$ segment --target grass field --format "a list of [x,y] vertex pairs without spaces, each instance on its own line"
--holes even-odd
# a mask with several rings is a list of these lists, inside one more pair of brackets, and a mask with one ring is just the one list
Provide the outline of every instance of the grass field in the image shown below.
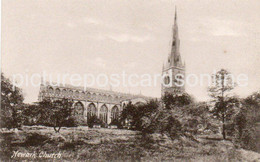
[[[165,136],[162,136],[158,134],[147,138],[143,138],[138,131],[111,129],[88,129],[83,127],[73,128],[62,128],[60,133],[55,133],[53,129],[49,127],[24,127],[23,129],[13,133],[1,133],[1,152],[0,156],[2,161],[13,160],[54,161],[131,161],[203,161],[244,161],[248,153],[235,149],[232,143],[228,141],[203,139],[199,138],[199,142],[197,142],[184,138],[172,141]],[[53,153],[60,153],[61,157],[57,158],[51,157],[44,157]],[[20,157],[23,155],[31,155],[26,153],[35,153],[37,157]],[[18,157],[11,158],[14,153],[14,151],[19,152]],[[46,156],[42,157],[39,157],[40,154]]]

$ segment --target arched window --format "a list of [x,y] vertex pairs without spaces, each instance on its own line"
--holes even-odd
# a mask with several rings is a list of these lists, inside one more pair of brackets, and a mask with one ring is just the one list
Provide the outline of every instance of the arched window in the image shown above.
[[101,106],[100,113],[100,118],[103,122],[107,123],[107,119],[108,109],[106,105],[105,104]]
[[111,111],[111,115],[112,121],[119,118],[119,110],[117,106],[114,106]]
[[75,97],[79,97],[79,91],[75,91]]
[[65,96],[67,95],[67,93],[66,89],[63,89],[62,91],[62,95]]
[[110,95],[107,94],[105,98],[107,102],[108,101],[110,100]]
[[86,92],[86,98],[90,98],[91,97],[91,93],[90,92]]
[[91,96],[92,97],[90,98],[95,100],[97,96],[94,92]]
[[170,81],[170,77],[168,76],[167,75],[164,79],[164,83],[165,85],[169,85]]
[[54,91],[52,87],[49,87],[48,90],[49,93],[53,93],[53,91]]
[[97,111],[96,107],[92,102],[90,105],[89,103],[87,114],[88,119],[89,118],[95,115],[96,117],[97,115]]
[[56,88],[55,90],[55,94],[58,95],[60,95],[61,92],[59,88]]
[[80,98],[84,98],[85,97],[85,93],[82,91],[80,94]]
[[73,90],[69,90],[69,96],[72,97],[73,95]]
[[108,95],[104,94],[103,93],[102,98],[104,101],[107,101],[107,96]]
[[74,109],[74,115],[79,116],[83,115],[84,111],[84,106],[81,102],[77,102],[76,104],[75,102]]

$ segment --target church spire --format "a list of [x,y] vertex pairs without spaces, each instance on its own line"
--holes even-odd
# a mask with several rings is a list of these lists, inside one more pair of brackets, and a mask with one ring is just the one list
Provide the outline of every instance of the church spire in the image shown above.
[[[166,94],[165,93],[165,92],[170,93],[177,94],[181,92],[185,91],[185,86],[180,87],[174,84],[173,83],[175,83],[175,78],[177,74],[181,74],[182,77],[185,78],[185,66],[183,61],[182,63],[180,52],[180,43],[178,30],[177,15],[177,9],[175,5],[175,7],[174,20],[172,28],[172,32],[171,39],[172,39],[170,52],[167,58],[167,62],[166,63],[163,67],[163,74],[162,72],[163,77],[167,76],[171,76],[172,82],[172,85],[166,86],[163,83],[162,86],[162,95]],[[167,84],[169,83],[169,79],[167,79],[163,78],[164,83]]]
[[174,19],[173,32],[172,43],[170,57],[170,66],[182,66],[182,63],[180,53],[179,51],[180,43],[178,32],[177,15],[177,8],[175,5],[175,12]]
[[174,19],[176,23],[177,20],[177,7],[175,5],[175,18]]

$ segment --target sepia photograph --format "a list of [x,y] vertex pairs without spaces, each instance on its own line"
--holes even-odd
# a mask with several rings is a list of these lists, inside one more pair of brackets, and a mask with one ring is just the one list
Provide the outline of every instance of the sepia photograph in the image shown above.
[[194,162],[260,162],[260,0],[84,0],[1,0],[1,97],[0,120],[0,161],[100,161],[123,162],[132,161],[155,162],[159,161]]

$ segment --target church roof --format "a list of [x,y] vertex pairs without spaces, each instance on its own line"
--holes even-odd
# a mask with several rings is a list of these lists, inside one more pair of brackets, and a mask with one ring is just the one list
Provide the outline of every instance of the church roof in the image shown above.
[[77,90],[83,92],[89,92],[102,94],[111,95],[119,96],[123,97],[127,100],[128,99],[142,98],[149,99],[153,99],[152,97],[148,97],[140,94],[136,95],[137,94],[124,93],[110,90],[106,90],[102,89],[88,87],[78,86],[73,86],[69,84],[62,84],[52,83],[47,81],[44,83],[42,83],[42,86],[48,87],[49,86],[56,88],[62,88],[66,89]]

